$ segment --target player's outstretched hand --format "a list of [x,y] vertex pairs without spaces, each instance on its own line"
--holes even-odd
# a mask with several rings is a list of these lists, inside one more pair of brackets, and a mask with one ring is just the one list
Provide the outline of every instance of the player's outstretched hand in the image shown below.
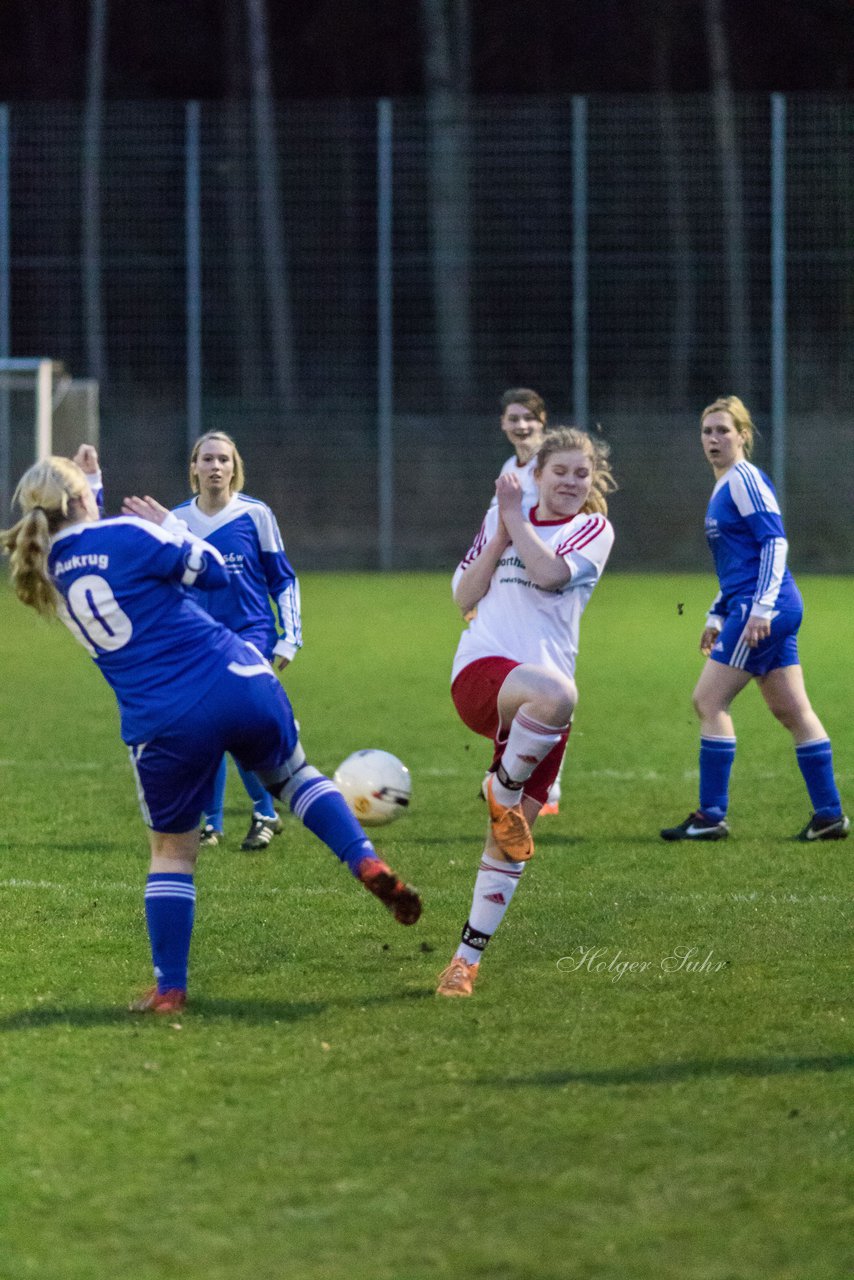
[[100,468],[97,450],[94,446],[86,443],[82,443],[74,456],[73,461],[80,467],[82,471],[88,475],[93,475],[97,474]]
[[169,513],[168,509],[149,496],[142,498],[134,496],[124,498],[122,506],[122,514],[136,516],[161,526]]

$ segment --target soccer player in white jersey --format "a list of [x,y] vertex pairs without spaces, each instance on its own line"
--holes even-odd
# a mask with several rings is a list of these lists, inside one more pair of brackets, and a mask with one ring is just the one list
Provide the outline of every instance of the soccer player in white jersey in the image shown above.
[[[503,465],[499,474],[514,474],[518,480],[523,493],[523,499],[536,500],[537,486],[533,475],[536,465],[536,455],[543,442],[547,424],[547,413],[545,404],[539,393],[530,388],[510,388],[502,395],[500,403],[501,412],[500,427],[515,452]],[[491,506],[497,501],[494,497]]]
[[[276,518],[266,504],[243,494],[244,464],[233,438],[219,431],[204,433],[193,445],[189,466],[190,485],[195,497],[175,508],[174,514],[185,522],[191,532],[220,550],[230,573],[227,589],[213,592],[195,591],[197,602],[215,618],[255,646],[281,670],[293,659],[302,645],[299,584],[285,552]],[[283,828],[272,798],[255,775],[235,762],[252,804],[250,826],[240,848],[247,851],[264,849]],[[225,756],[217,775],[213,795],[207,807],[201,838],[202,845],[216,845],[223,832],[223,815],[227,773]],[[278,614],[279,634],[271,599]]]
[[152,498],[126,500],[135,514],[101,521],[94,493],[81,469],[68,458],[52,457],[29,468],[14,493],[23,516],[0,540],[11,561],[11,581],[21,601],[48,617],[58,615],[88,652],[115,693],[119,705],[122,738],[128,746],[152,854],[144,901],[156,984],[131,1006],[135,1011],[173,1014],[184,1009],[195,906],[194,868],[199,848],[199,823],[205,800],[226,750],[262,780],[402,924],[414,924],[422,909],[416,891],[401,882],[379,857],[335,786],[306,761],[289,701],[273,669],[256,649],[200,608],[185,589],[226,590],[230,576],[220,552],[192,534]]
[[703,452],[714,473],[715,483],[706,516],[706,533],[713,556],[720,589],[710,609],[699,645],[707,660],[693,693],[693,705],[700,721],[700,777],[698,809],[680,824],[660,831],[664,840],[718,840],[728,837],[729,779],[736,752],[736,737],[729,706],[753,678],[772,713],[793,736],[796,756],[814,811],[798,838],[804,841],[844,839],[850,831],[835,780],[830,739],[807,698],[796,638],[803,615],[803,600],[787,565],[788,545],[776,496],[770,479],[750,461],[755,430],[748,409],[737,396],[717,398],[700,415]]
[[470,729],[494,741],[494,757],[486,788],[489,824],[469,914],[457,951],[440,977],[436,994],[451,997],[471,995],[483,951],[502,919],[533,850],[531,829],[557,773],[564,752],[577,697],[574,675],[581,617],[608,558],[614,538],[605,495],[616,487],[609,467],[607,446],[576,427],[559,427],[549,433],[538,452],[535,473],[539,493],[536,501],[524,500],[518,478],[507,472],[496,480],[497,504],[489,509],[476,540],[454,574],[453,599],[464,613],[477,606],[477,612],[459,643],[452,671],[452,696],[459,715]]
[[[500,403],[501,412],[500,427],[514,450],[514,454],[504,462],[499,475],[512,474],[517,478],[522,491],[523,502],[537,503],[538,489],[534,474],[538,452],[543,442],[547,428],[547,412],[544,400],[539,393],[529,387],[510,388],[502,395]],[[563,761],[539,816],[556,816],[559,812]],[[490,505],[495,505],[497,500],[494,496]]]

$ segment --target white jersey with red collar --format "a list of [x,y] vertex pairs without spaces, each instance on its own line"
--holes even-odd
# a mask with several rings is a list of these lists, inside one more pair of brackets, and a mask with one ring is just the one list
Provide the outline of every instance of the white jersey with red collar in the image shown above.
[[[523,503],[528,502],[533,506],[538,500],[538,487],[534,476],[537,460],[536,452],[526,463],[520,463],[515,454],[508,458],[502,466],[499,475],[512,474],[518,479],[522,492]],[[497,497],[494,495],[490,503],[490,508],[497,506]]]
[[[580,514],[568,519],[538,522],[535,505],[525,501],[523,508],[536,534],[570,567],[571,579],[559,590],[547,590],[534,585],[512,543],[502,554],[485,595],[478,602],[476,614],[460,640],[453,666],[452,679],[469,663],[483,657],[498,656],[555,669],[572,678],[577,657],[581,616],[604,568],[614,541],[613,527],[603,514]],[[489,508],[477,538],[453,577],[454,590],[464,570],[478,558],[498,526],[498,507]]]

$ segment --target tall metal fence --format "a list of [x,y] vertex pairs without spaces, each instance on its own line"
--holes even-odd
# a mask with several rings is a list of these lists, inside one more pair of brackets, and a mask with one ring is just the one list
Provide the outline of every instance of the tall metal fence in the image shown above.
[[705,564],[701,527],[709,480],[698,443],[698,410],[720,393],[737,392],[751,407],[762,434],[757,459],[781,484],[796,567],[842,571],[854,570],[854,108],[851,97],[739,97],[726,120],[710,96],[472,99],[452,118],[438,119],[422,101],[283,103],[277,107],[273,148],[260,136],[249,104],[110,103],[97,126],[74,104],[0,106],[0,356],[50,356],[101,384],[102,444],[111,509],[128,490],[154,493],[170,504],[185,496],[187,443],[199,429],[224,428],[236,437],[247,463],[248,491],[272,503],[298,567],[444,567],[469,545],[507,449],[498,430],[498,397],[507,386],[532,385],[545,395],[552,419],[600,428],[610,441],[621,489],[611,504],[618,535],[613,564],[626,568],[693,568]]

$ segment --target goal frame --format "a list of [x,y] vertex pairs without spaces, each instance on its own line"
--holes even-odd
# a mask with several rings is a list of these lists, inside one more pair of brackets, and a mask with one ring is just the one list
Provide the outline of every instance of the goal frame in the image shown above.
[[[98,383],[90,379],[73,379],[61,361],[43,357],[0,357],[0,523],[4,523],[10,513],[13,478],[10,474],[12,459],[12,426],[9,408],[9,393],[24,386],[32,391],[34,403],[30,457],[38,462],[54,452],[54,426],[56,413],[71,388],[84,389],[87,398],[88,442],[98,447],[99,424]],[[26,420],[25,416],[21,423],[22,430]]]

